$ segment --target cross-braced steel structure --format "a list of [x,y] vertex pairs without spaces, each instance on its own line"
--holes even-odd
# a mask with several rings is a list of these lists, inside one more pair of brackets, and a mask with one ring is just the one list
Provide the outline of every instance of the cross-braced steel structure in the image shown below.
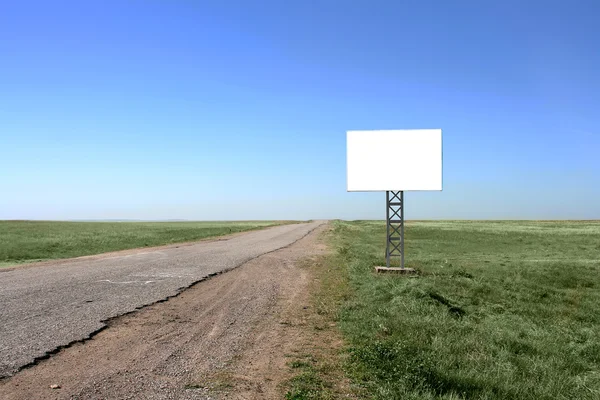
[[386,260],[387,267],[390,268],[390,261],[391,257],[400,257],[401,261],[400,264],[401,268],[404,268],[404,200],[403,191],[386,191],[386,221],[387,229]]

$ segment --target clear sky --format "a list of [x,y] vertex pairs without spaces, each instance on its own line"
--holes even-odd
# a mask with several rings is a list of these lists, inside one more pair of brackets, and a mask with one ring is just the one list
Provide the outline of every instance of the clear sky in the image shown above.
[[442,128],[444,137],[444,191],[406,193],[406,218],[465,218],[600,219],[600,1],[399,1],[395,0],[255,1],[26,1],[3,1],[0,6],[0,219],[230,219],[385,218],[384,193],[346,193],[345,138],[346,130]]

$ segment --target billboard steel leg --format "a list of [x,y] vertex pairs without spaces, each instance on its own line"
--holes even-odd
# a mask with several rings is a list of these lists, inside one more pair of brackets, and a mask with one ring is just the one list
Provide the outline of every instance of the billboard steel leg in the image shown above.
[[389,269],[391,257],[400,257],[401,261],[400,264],[401,268],[404,268],[404,200],[403,191],[386,191],[386,235],[387,239],[386,248],[386,264]]

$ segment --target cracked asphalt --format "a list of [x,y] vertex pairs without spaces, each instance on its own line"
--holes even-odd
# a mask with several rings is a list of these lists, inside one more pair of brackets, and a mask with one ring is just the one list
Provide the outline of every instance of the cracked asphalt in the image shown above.
[[278,226],[217,239],[188,244],[167,246],[156,248],[130,250],[121,252],[39,264],[0,271],[0,378],[13,375],[21,368],[71,343],[86,339],[106,326],[105,321],[176,295],[189,286],[210,276],[237,267],[254,258],[287,246],[302,238],[325,222],[316,221],[308,223]]

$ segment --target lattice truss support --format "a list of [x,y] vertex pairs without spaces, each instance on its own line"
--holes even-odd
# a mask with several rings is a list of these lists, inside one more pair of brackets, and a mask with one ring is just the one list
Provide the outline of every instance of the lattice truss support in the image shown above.
[[386,262],[388,269],[390,266],[391,257],[400,257],[400,267],[404,269],[404,200],[403,191],[386,191],[386,216],[387,226],[386,230],[387,234],[386,257]]

